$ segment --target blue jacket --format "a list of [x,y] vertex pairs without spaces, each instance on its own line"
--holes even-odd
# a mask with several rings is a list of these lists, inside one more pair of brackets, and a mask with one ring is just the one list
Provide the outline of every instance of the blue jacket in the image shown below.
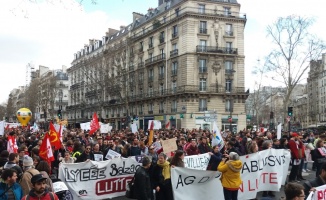
[[[11,189],[12,189],[15,197],[15,200],[21,200],[23,196],[23,192],[21,187],[18,183],[14,183],[14,184]],[[3,194],[6,190],[8,187],[8,185],[6,183],[2,182],[0,184],[0,195],[3,195],[1,196],[0,196],[0,200],[6,200],[8,199],[7,192],[4,194]]]

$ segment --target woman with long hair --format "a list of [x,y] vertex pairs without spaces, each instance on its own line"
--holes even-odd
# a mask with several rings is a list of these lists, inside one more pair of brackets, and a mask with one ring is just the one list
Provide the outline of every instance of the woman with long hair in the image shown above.
[[184,160],[183,162],[184,156],[185,156],[184,151],[180,150],[178,150],[174,153],[176,154],[172,157],[171,164],[170,162],[171,167],[185,167]]
[[129,150],[131,145],[128,143],[126,144],[125,144],[121,151],[121,156],[125,158],[128,158],[129,156]]
[[48,190],[51,192],[55,191],[53,189],[53,184],[51,179],[49,175],[50,175],[51,169],[48,163],[47,162],[42,160],[43,161],[41,161],[37,164],[36,168],[43,176],[43,177],[47,178],[46,181],[47,187],[48,185]]

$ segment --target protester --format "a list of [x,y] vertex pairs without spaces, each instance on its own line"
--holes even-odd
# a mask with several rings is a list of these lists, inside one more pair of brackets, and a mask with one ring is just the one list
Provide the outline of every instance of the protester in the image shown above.
[[166,160],[168,158],[167,157],[164,153],[160,153],[158,157],[157,167],[155,168],[158,170],[154,170],[154,176],[158,178],[156,178],[157,185],[153,185],[156,190],[156,194],[157,200],[173,200],[173,195],[171,179],[170,167],[170,163]]
[[70,156],[70,152],[68,151],[66,151],[63,158],[62,156],[59,160],[60,162],[65,163],[74,163],[75,162],[77,158],[73,157]]
[[135,176],[134,185],[135,195],[137,199],[138,200],[152,200],[153,196],[153,192],[150,179],[150,175],[149,175],[148,171],[151,165],[151,160],[147,157],[143,157],[142,163],[142,167],[139,167],[136,172],[134,176]]
[[23,172],[22,178],[20,182],[20,184],[23,190],[23,194],[26,195],[27,195],[32,188],[31,178],[35,175],[40,173],[39,171],[33,168],[33,162],[32,158],[26,155],[25,154],[23,161],[23,168],[24,174]]
[[26,195],[21,199],[24,200],[53,200],[59,200],[59,199],[55,193],[51,192],[50,193],[46,187],[47,186],[46,181],[47,178],[45,177],[41,174],[36,174],[31,178],[32,188],[27,195]]
[[240,175],[240,172],[242,168],[242,163],[239,159],[239,155],[238,154],[234,152],[230,152],[228,158],[223,158],[218,167],[218,172],[219,170],[222,174],[221,181],[223,188],[224,196],[225,200],[237,200],[238,198],[238,190],[242,182]]
[[20,181],[23,174],[23,172],[20,166],[19,165],[19,155],[16,153],[11,153],[9,156],[9,161],[4,165],[4,169],[11,169],[15,170],[18,178],[17,177],[17,182],[19,182]]
[[7,150],[3,150],[0,154],[0,167],[2,167],[9,161],[8,156],[9,158],[9,152]]
[[209,162],[207,170],[216,171],[217,171],[217,169],[219,165],[222,160],[222,155],[219,151],[219,147],[216,145],[214,146],[213,147],[212,153],[211,151],[210,153],[211,157]]
[[134,138],[133,141],[133,143],[129,150],[128,156],[134,156],[141,155],[141,150],[139,146],[139,140],[136,138]]
[[196,155],[200,154],[197,144],[196,139],[192,139],[190,144],[187,148],[186,152],[188,156],[192,155]]
[[289,177],[289,182],[295,181],[298,177],[297,176],[299,172],[299,166],[301,162],[302,154],[301,156],[302,150],[301,152],[302,144],[303,143],[299,143],[299,135],[296,133],[292,133],[292,136],[288,143],[289,148],[291,152],[292,158],[292,166],[291,171]]
[[304,182],[303,187],[304,185],[304,189],[305,195],[309,195],[310,191],[317,187],[321,186],[326,184],[326,161],[325,164],[324,162],[320,168],[320,172],[321,171],[319,175],[313,180],[309,180]]
[[303,186],[297,183],[287,183],[289,184],[285,185],[285,192],[286,200],[303,200],[305,199],[304,188]]
[[148,155],[146,156],[148,156],[152,159],[152,163],[155,163],[155,166],[158,160],[158,155],[155,151],[155,147],[154,146],[150,146],[149,148]]
[[52,192],[53,190],[54,192],[52,180],[51,179],[49,175],[50,175],[51,170],[49,164],[45,161],[40,161],[36,167],[36,168],[43,176],[44,177],[48,179],[46,179],[47,189]]
[[0,182],[0,199],[3,200],[21,200],[21,199],[23,196],[23,192],[21,187],[16,181],[18,177],[16,171],[12,169],[6,169],[2,172],[1,176],[2,182]]
[[211,152],[211,148],[208,146],[207,142],[207,138],[208,137],[204,136],[200,138],[201,142],[198,146],[198,147],[200,154],[202,154],[206,153]]
[[185,154],[184,154],[183,150],[177,150],[171,160],[171,164],[170,162],[171,167],[185,167],[184,160],[183,162],[184,158]]
[[94,160],[94,155],[91,151],[91,144],[88,144],[87,146],[86,144],[85,151],[78,157],[76,162],[83,162],[91,160],[95,161]]

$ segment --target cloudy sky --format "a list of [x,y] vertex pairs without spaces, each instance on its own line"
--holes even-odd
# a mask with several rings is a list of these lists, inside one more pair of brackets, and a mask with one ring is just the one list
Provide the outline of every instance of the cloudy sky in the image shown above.
[[[0,74],[0,104],[6,101],[11,90],[21,85],[26,85],[26,67],[28,63],[32,63],[37,69],[39,65],[49,66],[52,69],[59,69],[62,65],[69,66],[73,58],[73,54],[79,50],[92,38],[100,39],[105,33],[109,27],[118,29],[120,25],[127,25],[131,23],[132,19],[132,12],[136,12],[145,13],[149,7],[157,7],[157,0],[97,0],[97,4],[90,4],[91,0],[84,0],[81,7],[75,0],[65,0],[60,3],[54,3],[61,1],[55,0],[0,0],[0,66],[2,70]],[[250,77],[253,66],[257,65],[257,59],[263,60],[270,50],[270,41],[266,36],[266,26],[274,21],[280,16],[285,16],[293,14],[297,14],[304,16],[314,17],[316,21],[311,31],[326,41],[326,29],[322,23],[326,21],[326,12],[322,9],[326,6],[326,1],[320,0],[238,0],[241,5],[241,12],[247,14],[248,21],[246,25],[245,34],[246,77]],[[246,88],[253,88],[253,79],[246,78]],[[30,3],[35,1],[38,3]]]

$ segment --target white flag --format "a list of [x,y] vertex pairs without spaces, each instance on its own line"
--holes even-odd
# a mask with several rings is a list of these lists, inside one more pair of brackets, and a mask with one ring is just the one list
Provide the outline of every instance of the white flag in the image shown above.
[[0,124],[0,135],[4,135],[5,123],[5,121],[1,121]]
[[34,122],[33,126],[32,129],[33,127],[33,132],[35,132],[39,130],[39,128],[36,123],[37,122]]
[[224,142],[219,129],[215,121],[213,123],[213,131],[212,146],[213,146],[217,145],[219,148],[220,151],[223,148],[224,144]]

